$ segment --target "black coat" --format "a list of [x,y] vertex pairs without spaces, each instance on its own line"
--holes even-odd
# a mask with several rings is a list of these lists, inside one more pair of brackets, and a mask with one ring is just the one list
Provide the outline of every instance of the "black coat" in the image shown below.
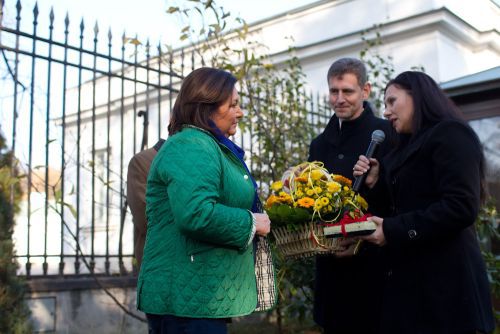
[[[358,255],[350,258],[337,259],[333,256],[318,256],[316,260],[314,318],[317,323],[326,329],[328,333],[376,333],[379,321],[380,297],[380,292],[377,288],[381,283],[383,272],[383,268],[379,261],[380,248],[364,243]],[[364,103],[365,110],[361,116],[355,120],[342,123],[341,129],[337,117],[333,116],[322,134],[313,140],[310,146],[309,161],[322,161],[330,173],[340,174],[352,180],[353,167],[361,154],[365,153],[371,140],[372,131],[379,129],[383,130],[387,138],[378,150],[378,157],[382,156],[389,151],[389,146],[392,130],[388,122],[375,116],[367,103]]]
[[387,262],[381,323],[381,333],[399,333],[446,334],[477,330],[488,332],[494,329],[494,322],[488,282],[474,227],[480,204],[480,174],[481,148],[477,137],[469,127],[456,121],[445,121],[426,130],[402,148],[386,157],[383,162],[384,176],[369,195],[390,199],[389,216],[385,216],[383,227],[387,243],[383,249]]

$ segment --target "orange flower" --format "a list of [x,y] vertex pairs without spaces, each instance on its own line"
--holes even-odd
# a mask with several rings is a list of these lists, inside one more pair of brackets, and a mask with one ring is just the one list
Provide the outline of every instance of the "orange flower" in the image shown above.
[[308,208],[314,205],[315,201],[314,199],[307,197],[306,197],[299,199],[297,202],[299,206],[306,208]]
[[270,195],[266,202],[266,207],[271,207],[274,203],[278,202],[279,204],[279,199],[278,197],[274,195]]
[[349,179],[341,175],[335,174],[333,175],[332,176],[334,181],[335,181],[343,185],[344,186],[351,187],[352,183],[353,182]]

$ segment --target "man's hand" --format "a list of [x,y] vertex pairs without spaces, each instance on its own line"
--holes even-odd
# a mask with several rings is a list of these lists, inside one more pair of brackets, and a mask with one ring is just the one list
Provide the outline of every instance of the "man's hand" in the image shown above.
[[345,250],[338,252],[335,253],[335,256],[339,258],[351,257],[357,254],[357,248],[358,250],[361,239],[360,241],[358,238],[354,238],[350,237],[352,238],[344,238],[340,240],[340,246],[345,247]]

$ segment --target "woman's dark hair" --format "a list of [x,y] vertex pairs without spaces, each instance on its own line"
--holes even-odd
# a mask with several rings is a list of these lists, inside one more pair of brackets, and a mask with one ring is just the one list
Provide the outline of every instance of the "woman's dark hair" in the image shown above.
[[386,86],[384,92],[386,92],[389,86],[393,85],[404,90],[412,97],[414,109],[414,113],[412,123],[412,136],[411,140],[418,135],[421,130],[432,126],[441,121],[450,120],[454,120],[460,122],[470,129],[476,140],[481,154],[480,167],[481,188],[480,190],[481,200],[484,200],[486,196],[485,163],[481,142],[474,131],[464,119],[459,109],[445,94],[434,80],[428,75],[422,72],[412,71],[401,72],[396,78],[389,81]]
[[183,80],[180,91],[177,97],[172,111],[168,128],[169,134],[171,136],[180,131],[184,125],[189,124],[213,132],[209,122],[211,117],[221,105],[227,102],[231,97],[237,80],[233,75],[226,71],[207,67],[203,67],[193,71]]
[[390,85],[394,85],[406,91],[412,96],[414,107],[414,112],[412,126],[412,130],[413,136],[417,134],[423,129],[432,126],[441,121],[446,120],[456,120],[465,123],[460,111],[453,102],[449,99],[432,78],[423,72],[411,71],[401,72],[396,78],[389,81],[386,86],[385,93]]

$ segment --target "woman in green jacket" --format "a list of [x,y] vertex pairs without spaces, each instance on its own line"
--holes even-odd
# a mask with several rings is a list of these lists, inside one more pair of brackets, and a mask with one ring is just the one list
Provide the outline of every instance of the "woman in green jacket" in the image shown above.
[[226,71],[210,68],[201,68],[194,71],[185,78],[171,114],[168,139],[160,150],[152,163],[147,182],[146,197],[148,224],[144,255],[137,286],[137,308],[146,313],[150,333],[226,333],[228,318],[250,314],[256,310],[270,309],[275,303],[274,271],[267,242],[264,238],[270,231],[270,219],[262,210],[256,191],[256,184],[243,160],[244,151],[227,138],[236,133],[238,122],[244,114],[240,108],[235,77]]

